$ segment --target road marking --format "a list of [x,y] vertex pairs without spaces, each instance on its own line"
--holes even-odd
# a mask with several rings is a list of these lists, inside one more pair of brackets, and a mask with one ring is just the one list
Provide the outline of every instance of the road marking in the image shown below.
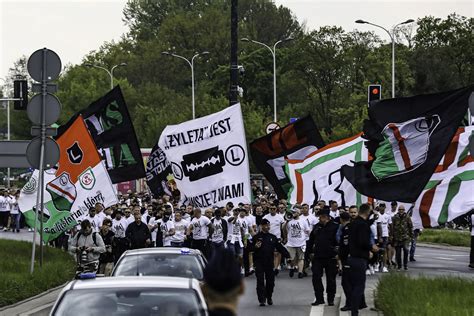
[[312,306],[310,314],[310,316],[322,316],[324,313],[324,305],[319,305],[317,306]]
[[452,258],[440,257],[434,257],[434,259],[445,260],[454,261],[457,259]]

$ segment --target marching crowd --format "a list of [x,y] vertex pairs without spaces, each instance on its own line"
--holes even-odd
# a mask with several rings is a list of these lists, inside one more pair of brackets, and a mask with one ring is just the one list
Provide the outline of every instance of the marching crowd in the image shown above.
[[[108,274],[125,250],[149,247],[190,247],[199,250],[209,259],[222,248],[231,251],[238,261],[243,276],[255,275],[257,279],[257,295],[260,306],[271,305],[276,276],[285,269],[291,277],[302,279],[308,276],[307,271],[311,269],[315,299],[312,306],[323,304],[333,305],[336,292],[336,276],[341,274],[341,281],[346,300],[341,310],[349,310],[356,316],[359,309],[367,307],[363,296],[366,276],[378,272],[385,273],[390,269],[407,270],[409,261],[415,261],[416,240],[422,230],[414,229],[409,212],[402,206],[393,201],[388,209],[384,203],[379,203],[374,207],[370,204],[342,208],[336,201],[318,201],[311,205],[307,204],[288,206],[286,200],[279,200],[265,188],[263,192],[255,191],[253,204],[234,205],[230,202],[224,207],[213,207],[202,210],[191,206],[180,205],[172,197],[165,195],[159,198],[153,198],[145,193],[128,193],[120,197],[120,204],[106,208],[100,203],[94,204],[79,225],[53,241],[54,245],[65,249],[76,255],[79,269]],[[8,199],[11,206],[9,219],[1,218],[3,227],[19,229],[19,213],[16,201],[17,193],[12,196],[6,190],[0,198],[0,205]],[[323,275],[326,279],[326,301],[324,297]]]

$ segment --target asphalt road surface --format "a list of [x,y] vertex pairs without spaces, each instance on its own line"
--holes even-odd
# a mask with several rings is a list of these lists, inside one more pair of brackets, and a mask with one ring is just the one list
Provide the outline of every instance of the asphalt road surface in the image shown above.
[[[245,277],[245,294],[241,297],[238,309],[238,314],[241,315],[295,316],[306,315],[314,316],[319,315],[337,315],[337,307],[341,295],[340,278],[338,277],[337,282],[338,286],[335,307],[313,307],[309,304],[314,300],[314,295],[311,280],[311,276],[301,279],[296,278],[289,278],[288,271],[284,270],[280,274],[276,279],[276,284],[273,298],[274,306],[259,307],[256,295],[256,283],[255,276]],[[408,273],[411,275],[440,276],[457,276],[474,279],[474,270],[468,269],[469,254],[468,252],[455,249],[444,249],[418,246],[416,253],[416,262],[410,262],[408,268],[408,272],[396,272],[399,273]],[[32,233],[24,232],[17,234],[0,232],[0,238],[7,238],[21,240],[31,240]],[[27,313],[22,315],[47,315],[52,306],[50,295],[49,301],[44,301],[43,308],[39,307],[34,310],[33,313]],[[374,286],[382,273],[378,273],[367,277],[368,285]],[[346,299],[342,297],[343,302]],[[368,311],[366,315],[370,315]]]

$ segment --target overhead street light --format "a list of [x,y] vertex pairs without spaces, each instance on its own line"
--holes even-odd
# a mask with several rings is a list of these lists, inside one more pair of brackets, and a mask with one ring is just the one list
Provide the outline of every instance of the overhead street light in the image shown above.
[[191,69],[192,89],[192,118],[195,119],[195,93],[194,72],[194,59],[199,56],[209,55],[208,54],[210,53],[208,51],[204,51],[196,54],[191,58],[191,60],[188,59],[183,56],[167,51],[164,51],[160,54],[164,55],[178,58],[186,61],[190,67]]
[[83,64],[88,67],[101,69],[105,71],[106,71],[110,78],[110,88],[113,89],[114,85],[113,81],[114,81],[113,75],[114,71],[117,67],[127,66],[127,63],[123,62],[124,63],[117,64],[115,65],[109,70],[104,67],[97,65],[89,63]]
[[[392,33],[390,32],[385,28],[379,25],[360,19],[359,19],[354,22],[360,24],[367,24],[383,29],[389,36],[391,40],[392,44],[392,98],[395,98],[395,39]],[[414,20],[413,19],[409,19],[405,21],[397,24],[393,27],[392,32],[399,26],[401,25],[408,24],[414,22]]]
[[249,42],[263,46],[270,50],[271,53],[273,58],[273,87],[274,111],[274,122],[277,122],[277,104],[276,83],[276,48],[278,44],[290,41],[295,39],[292,37],[287,37],[287,38],[280,40],[279,40],[273,44],[273,49],[268,45],[264,43],[254,40],[247,38],[241,38],[241,41],[245,42]]

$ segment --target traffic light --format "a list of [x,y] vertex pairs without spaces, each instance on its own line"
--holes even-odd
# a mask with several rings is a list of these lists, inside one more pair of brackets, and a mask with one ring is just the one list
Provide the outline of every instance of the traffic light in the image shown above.
[[380,100],[382,95],[381,90],[382,89],[381,85],[375,84],[368,86],[368,102],[370,105],[370,102]]
[[22,99],[20,100],[15,100],[14,103],[14,109],[17,110],[25,110],[27,109],[28,101],[28,89],[27,80],[14,80],[14,98],[17,99]]

